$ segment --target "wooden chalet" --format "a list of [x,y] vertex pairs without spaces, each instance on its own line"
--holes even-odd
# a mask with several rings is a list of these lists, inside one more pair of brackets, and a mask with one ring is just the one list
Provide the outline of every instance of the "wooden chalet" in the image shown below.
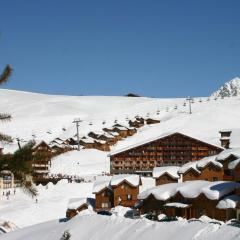
[[110,144],[109,146],[108,142],[101,140],[97,140],[99,141],[93,141],[95,142],[95,146],[94,147],[99,150],[104,151],[110,151]]
[[131,175],[122,174],[118,175],[110,176],[105,176],[95,181],[93,187],[93,194],[95,194],[95,211],[104,210],[108,210],[112,208],[120,205],[125,207],[129,207],[133,208],[137,200],[137,196],[139,193],[139,186],[141,182],[139,175]]
[[70,219],[77,215],[80,212],[89,208],[90,207],[94,207],[95,201],[94,199],[88,198],[72,198],[74,199],[70,199],[68,205],[66,213],[66,218]]
[[95,211],[104,210],[108,210],[114,207],[114,201],[113,203],[114,198],[112,189],[110,185],[111,176],[104,176],[94,182],[93,189],[93,194],[95,194]]
[[94,139],[85,137],[83,137],[79,140],[79,144],[82,146],[84,147],[82,148],[88,149],[95,148],[96,143],[95,143]]
[[141,180],[139,176],[140,175],[114,175],[111,180],[110,184],[113,190],[114,202],[114,206],[116,206],[120,205],[126,207],[134,207],[135,204],[137,200],[137,197],[139,193],[139,185],[141,184]]
[[14,188],[15,186],[14,174],[11,171],[7,170],[2,170],[0,173],[0,189],[3,189]]
[[153,178],[154,178],[156,182],[156,186],[169,183],[175,183],[179,181],[180,177],[179,173],[178,175],[179,167],[177,166],[167,166],[165,167],[157,167],[153,169]]
[[177,133],[168,134],[158,137],[160,138],[151,139],[142,143],[136,144],[132,146],[112,152],[110,155],[111,173],[133,173],[137,172],[143,174],[147,174],[152,171],[154,167],[176,165],[180,166],[190,161],[196,161],[201,159],[207,156],[215,155],[223,150],[223,148],[213,145],[177,132]]
[[40,142],[36,142],[32,149],[33,153],[33,159],[32,163],[33,175],[35,178],[44,177],[48,175],[49,173],[49,169],[51,165],[52,150],[50,146],[44,141],[38,141]]
[[[235,179],[234,175],[236,171],[236,175],[237,173],[237,168],[235,172],[234,170],[234,166],[236,162],[234,164],[233,162],[240,158],[240,150],[238,149],[226,149],[217,156],[216,159],[219,162],[223,165],[224,174],[223,179],[227,181],[234,181]],[[230,169],[229,167],[230,165]]]
[[113,130],[115,129],[111,128],[103,128],[102,130],[105,132],[110,134],[113,135],[116,140],[117,141],[121,140],[123,137],[117,132]]
[[230,172],[231,170],[231,174],[232,176],[234,181],[240,182],[240,158],[237,158],[239,159],[233,161],[229,163],[228,168]]
[[137,118],[130,120],[129,119],[128,123],[130,127],[136,128],[140,128],[144,126],[144,119],[142,118],[135,119]]
[[156,124],[160,123],[160,120],[149,118],[146,119],[146,124],[151,125],[152,124]]
[[103,132],[105,131],[98,133],[93,132],[89,132],[88,135],[90,137],[94,138],[94,139],[103,141],[107,142],[107,144],[111,146],[115,144],[117,144],[115,143],[119,140],[117,138],[110,133],[108,132]]
[[[206,181],[191,181],[184,183],[172,183],[158,186],[143,192],[138,196],[139,202],[137,203],[141,213],[153,213],[156,217],[160,214],[164,214],[168,217],[175,217],[177,216],[189,219],[194,218],[198,218],[204,215],[218,220],[225,221],[234,218],[240,218],[239,211],[240,196],[239,194],[240,184],[233,182],[214,182],[214,183]],[[232,202],[228,200],[232,198]]]
[[180,167],[178,172],[181,177],[182,181],[203,180],[210,181],[217,181],[224,180],[224,174],[223,165],[217,161],[216,160],[216,156],[209,156],[211,157],[206,157],[200,160],[192,162],[187,163]]

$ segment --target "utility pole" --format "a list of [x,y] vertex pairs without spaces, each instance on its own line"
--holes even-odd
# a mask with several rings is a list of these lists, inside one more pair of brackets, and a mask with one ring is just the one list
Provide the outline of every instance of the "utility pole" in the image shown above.
[[77,139],[78,147],[78,151],[80,151],[80,145],[79,140],[80,142],[79,135],[79,123],[81,122],[80,118],[75,118],[77,119],[73,119],[75,120],[72,122],[76,124],[77,134]]
[[193,98],[189,96],[186,100],[189,102],[189,114],[193,114],[192,113],[191,105]]

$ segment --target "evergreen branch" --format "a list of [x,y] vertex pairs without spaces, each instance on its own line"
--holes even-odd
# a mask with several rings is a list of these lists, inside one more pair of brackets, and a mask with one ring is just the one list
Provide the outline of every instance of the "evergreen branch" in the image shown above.
[[36,188],[32,183],[25,180],[23,181],[22,182],[22,189],[24,193],[32,197],[34,197],[38,196],[38,192]]
[[2,133],[0,133],[0,141],[11,142],[12,142],[12,138],[9,136]]
[[0,121],[10,121],[11,119],[11,115],[7,113],[0,113]]
[[13,70],[10,65],[7,65],[3,71],[3,72],[0,76],[0,85],[7,82],[8,81],[10,76],[11,76]]

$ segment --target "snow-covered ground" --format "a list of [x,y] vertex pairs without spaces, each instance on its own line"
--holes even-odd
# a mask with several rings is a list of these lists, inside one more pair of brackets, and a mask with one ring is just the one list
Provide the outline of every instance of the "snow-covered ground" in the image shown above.
[[[160,119],[162,123],[152,126],[144,126],[136,135],[118,143],[113,150],[115,150],[147,140],[169,132],[179,131],[194,137],[196,137],[214,144],[219,145],[219,130],[228,128],[235,129],[239,128],[240,108],[240,97],[234,97],[214,100],[214,98],[199,98],[195,98],[192,104],[192,110],[193,114],[188,114],[188,103],[184,106],[185,99],[182,98],[172,99],[144,98],[118,97],[80,96],[70,96],[48,95],[10,90],[0,89],[0,108],[1,112],[7,112],[11,113],[13,118],[11,122],[7,122],[0,125],[0,130],[14,137],[19,137],[20,139],[29,140],[35,138],[50,141],[57,137],[67,138],[72,136],[77,133],[75,126],[72,122],[76,117],[84,121],[80,123],[80,134],[85,135],[91,131],[99,131],[104,127],[112,126],[115,120],[126,125],[126,117],[131,118],[137,115],[144,117],[150,117]],[[4,151],[13,150],[13,146],[6,146]],[[157,116],[157,110],[161,111]],[[107,123],[103,124],[104,120]]]
[[153,239],[170,240],[207,240],[237,240],[240,236],[240,229],[232,226],[214,224],[210,223],[194,222],[189,223],[184,219],[180,221],[167,223],[152,222],[145,219],[134,220],[128,219],[118,216],[102,216],[94,214],[82,215],[74,217],[73,219],[65,223],[59,223],[59,221],[53,221],[37,225],[0,236],[0,239],[7,240],[44,240],[59,240],[65,231],[68,231],[71,235],[71,240],[78,240],[80,239],[85,240],[89,239],[94,240],[104,239],[119,240],[125,239],[130,240],[144,240],[148,239],[155,240]]
[[[67,208],[69,199],[73,198],[77,198],[94,197],[92,193],[93,187],[93,182],[85,183],[68,183],[67,180],[62,180],[55,185],[50,183],[46,186],[39,185],[37,188],[39,195],[37,198],[38,202],[37,203],[35,198],[33,199],[24,193],[23,193],[21,189],[17,189],[15,196],[12,189],[9,200],[7,200],[6,196],[2,194],[2,191],[0,191],[0,213],[1,219],[11,222],[22,228],[28,226],[51,220],[64,218],[66,213]],[[142,178],[142,182],[143,186],[141,186],[140,191],[143,191],[154,186],[156,182],[151,178]]]
[[41,185],[37,187],[39,194],[37,198],[38,202],[36,204],[36,198],[33,199],[24,193],[23,193],[21,189],[17,189],[16,194],[11,193],[9,200],[1,194],[0,201],[0,215],[2,219],[9,221],[15,224],[19,227],[24,227],[35,224],[47,221],[66,217],[65,216],[68,204],[69,198],[93,197],[92,192],[92,183],[69,183],[65,180],[63,180],[55,185],[49,183],[47,187]]
[[[11,122],[0,123],[0,131],[10,135],[15,138],[19,136],[23,143],[34,138],[44,140],[48,142],[57,137],[65,138],[72,137],[76,132],[75,126],[72,122],[76,118],[81,118],[80,129],[80,135],[86,135],[91,131],[99,131],[104,127],[111,127],[116,119],[121,124],[127,124],[126,118],[132,118],[136,115],[160,119],[162,123],[150,126],[145,126],[139,130],[137,134],[124,140],[119,141],[112,151],[118,151],[122,149],[160,136],[170,132],[178,131],[219,146],[219,130],[226,129],[239,129],[240,109],[240,97],[234,97],[214,100],[214,98],[196,98],[192,104],[192,115],[188,113],[188,105],[185,99],[172,99],[116,97],[57,96],[0,89],[0,112],[11,113],[13,118]],[[62,182],[54,186],[50,184],[47,189],[42,186],[38,187],[39,193],[38,202],[28,197],[18,189],[16,195],[11,194],[9,201],[0,192],[0,213],[1,221],[7,220],[15,224],[19,227],[24,227],[52,220],[53,221],[21,230],[14,233],[1,236],[0,239],[36,239],[44,239],[59,240],[64,230],[69,229],[73,237],[70,239],[106,239],[106,235],[111,239],[160,239],[185,239],[236,239],[237,234],[240,239],[239,229],[226,226],[220,226],[196,222],[191,224],[184,222],[165,224],[155,223],[144,220],[130,220],[119,217],[85,216],[74,219],[67,223],[60,223],[54,219],[64,218],[69,198],[92,197],[92,183],[70,183]],[[79,152],[75,151],[69,152],[56,157],[52,162],[51,173],[84,176],[89,175],[93,176],[109,171],[109,163],[108,152],[103,152],[96,150],[84,150]],[[154,185],[154,181],[152,179],[144,179],[145,183],[141,188],[141,192]],[[12,145],[4,145],[4,152],[14,151],[17,147],[16,143]],[[232,140],[231,145],[235,147],[240,146],[240,142]],[[43,235],[48,232],[48,237]]]
[[79,176],[83,177],[89,175],[98,175],[103,173],[104,172],[108,173],[110,170],[110,163],[108,155],[108,153],[94,149],[84,149],[80,151],[76,150],[64,153],[52,159],[52,165],[50,169],[50,173],[53,174],[63,174],[75,176]]

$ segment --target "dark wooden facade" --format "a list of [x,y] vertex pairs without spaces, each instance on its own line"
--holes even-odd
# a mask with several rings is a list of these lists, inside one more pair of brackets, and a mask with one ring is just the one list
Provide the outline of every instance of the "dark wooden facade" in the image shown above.
[[119,205],[126,207],[134,207],[134,206],[137,201],[137,197],[139,193],[139,186],[134,186],[125,180],[115,186],[112,186],[113,190],[114,200],[114,206],[118,206]]
[[219,147],[201,141],[190,137],[180,133],[174,133],[163,137],[146,143],[120,152],[114,153],[110,155],[111,169],[111,173],[126,173],[143,172],[147,172],[151,171],[154,167],[168,165],[182,165],[187,162],[192,161],[200,160],[204,157],[214,155],[220,153],[223,149]]
[[165,173],[159,177],[157,178],[155,178],[156,184],[156,186],[169,183],[177,183],[178,181],[179,180],[173,177],[169,174],[167,172]]
[[147,119],[146,120],[146,124],[151,125],[152,124],[156,124],[160,123],[160,120],[149,118]]
[[96,193],[95,194],[95,209],[96,211],[103,210],[107,210],[111,209],[114,205],[114,202],[113,191],[107,187]]
[[48,144],[46,142],[42,141],[41,142],[33,147],[33,156],[32,167],[34,179],[39,177],[46,176],[48,175],[50,166],[51,166],[52,150]]
[[[224,221],[236,218],[237,213],[237,209],[220,209],[216,208],[217,204],[218,204],[219,200],[212,200],[208,199],[205,195],[201,194],[195,198],[185,198],[178,193],[173,197],[165,201],[161,201],[157,199],[152,195],[149,195],[149,197],[143,200],[140,209],[141,214],[148,213],[152,212],[156,219],[159,214],[165,214],[169,217],[177,217],[175,216],[182,217],[188,219],[202,217],[200,216],[205,215],[211,218],[219,220]],[[186,207],[166,206],[167,203],[179,203],[186,204]]]
[[84,210],[88,209],[88,204],[86,203],[84,204],[83,204],[76,209],[67,209],[66,214],[66,218],[70,219],[77,215],[79,212]]

